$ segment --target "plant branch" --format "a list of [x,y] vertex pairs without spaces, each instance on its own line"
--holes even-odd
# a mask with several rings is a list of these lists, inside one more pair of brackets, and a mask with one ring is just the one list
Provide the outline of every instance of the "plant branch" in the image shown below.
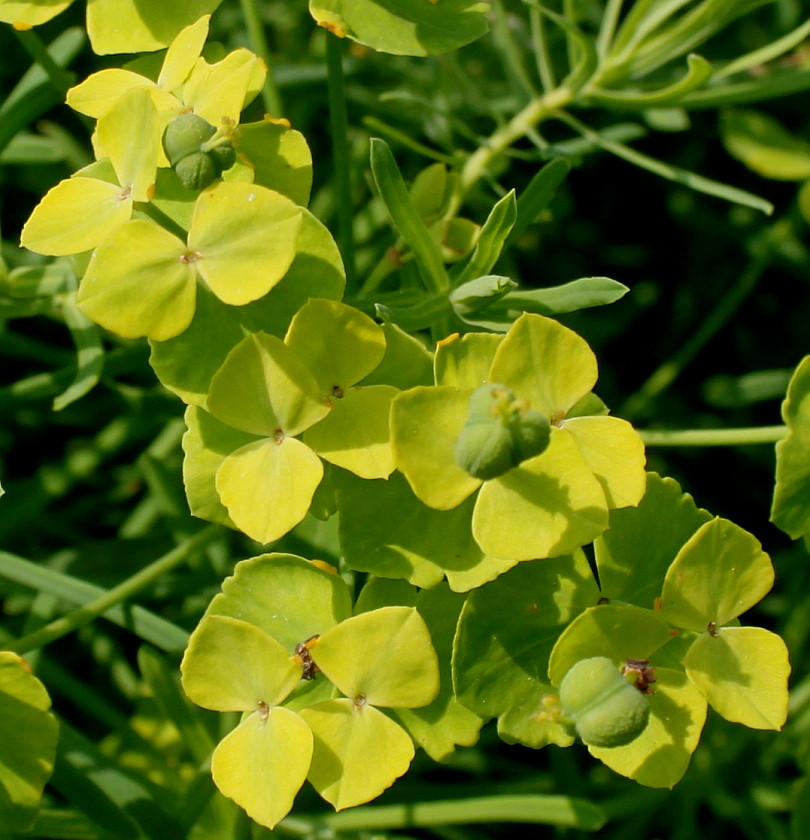
[[19,654],[42,647],[84,626],[112,608],[129,599],[186,560],[223,532],[220,525],[210,525],[198,532],[192,537],[137,573],[82,607],[53,621],[32,633],[6,644],[5,648]]
[[476,182],[482,178],[491,162],[504,152],[517,140],[527,135],[529,131],[546,119],[556,116],[560,110],[572,101],[574,93],[566,87],[559,87],[539,98],[534,99],[507,123],[494,132],[486,143],[478,148],[467,160],[460,174],[457,187],[446,215],[450,217],[457,212],[463,198]]
[[281,117],[283,113],[283,107],[272,69],[270,53],[258,5],[257,0],[240,0],[246,26],[252,50],[263,60],[266,66],[267,73],[262,89],[262,95],[266,112],[275,117]]
[[336,210],[338,218],[338,241],[346,273],[347,289],[354,290],[356,277],[354,237],[354,212],[352,198],[348,129],[348,122],[343,73],[343,50],[342,41],[328,32],[326,42],[326,52],[328,76],[328,94],[333,161],[335,174],[335,190]]
[[662,430],[638,430],[640,436],[647,446],[665,446],[686,447],[709,446],[733,446],[774,443],[784,438],[788,430],[786,425],[724,429]]

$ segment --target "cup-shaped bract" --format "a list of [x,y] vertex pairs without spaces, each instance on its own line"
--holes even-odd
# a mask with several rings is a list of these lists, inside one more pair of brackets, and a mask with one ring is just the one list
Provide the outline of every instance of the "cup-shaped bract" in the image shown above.
[[149,201],[153,195],[158,163],[159,125],[154,104],[148,94],[140,89],[132,89],[119,98],[98,122],[97,135],[115,173],[115,182],[85,176],[81,173],[58,184],[48,192],[34,210],[22,231],[21,244],[33,251],[54,256],[69,255],[91,250],[131,218],[134,201]]
[[[567,554],[596,537],[608,526],[608,509],[637,504],[643,494],[645,480],[643,444],[628,422],[605,416],[568,416],[589,393],[596,380],[596,360],[584,340],[549,317],[524,313],[501,340],[448,342],[436,352],[437,372],[443,385],[413,388],[394,399],[391,418],[392,442],[396,462],[423,503],[441,510],[453,509],[480,487],[473,512],[473,534],[486,555],[517,561]],[[465,428],[471,398],[483,380],[492,387],[502,386],[530,420],[529,427],[496,437],[492,471],[485,467],[483,476],[468,451]],[[542,417],[550,419],[550,438],[545,442]],[[459,447],[463,462],[479,475],[472,474],[458,463]],[[518,440],[508,458],[501,453]]]
[[81,310],[99,324],[125,337],[146,336],[155,340],[166,340],[184,332],[194,316],[197,276],[201,277],[210,289],[223,303],[240,306],[261,298],[283,278],[295,257],[297,237],[303,215],[300,208],[281,194],[253,184],[219,182],[200,193],[196,201],[186,243],[153,222],[137,218],[118,227],[97,246],[80,286],[78,300]]

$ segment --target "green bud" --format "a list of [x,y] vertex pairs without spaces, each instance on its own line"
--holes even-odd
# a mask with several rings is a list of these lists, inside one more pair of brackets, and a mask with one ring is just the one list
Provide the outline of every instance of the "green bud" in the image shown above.
[[232,167],[236,160],[236,153],[233,147],[228,143],[223,143],[214,147],[207,152],[217,169],[219,174]]
[[594,657],[577,662],[565,675],[559,686],[559,697],[563,715],[573,721],[578,735],[586,744],[596,747],[614,747],[626,745],[636,739],[646,728],[649,717],[649,704],[647,696],[623,675],[618,667],[607,657]]
[[208,153],[196,152],[181,159],[174,167],[176,173],[182,184],[187,188],[193,190],[201,190],[214,181],[220,175],[215,164]]
[[482,386],[475,391],[470,398],[468,418],[456,443],[455,452],[457,463],[471,475],[482,480],[489,480],[507,472],[529,458],[539,454],[545,450],[550,440],[550,425],[548,419],[536,411],[530,411],[524,402],[516,399],[512,391],[503,385],[493,383]]
[[163,137],[163,148],[170,163],[173,168],[184,158],[192,154],[200,152],[203,143],[212,137],[216,131],[215,127],[194,113],[185,113],[180,115],[167,125]]

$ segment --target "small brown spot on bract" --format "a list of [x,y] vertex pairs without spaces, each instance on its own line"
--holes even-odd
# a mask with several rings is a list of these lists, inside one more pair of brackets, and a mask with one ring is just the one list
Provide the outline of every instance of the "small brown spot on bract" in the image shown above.
[[663,601],[661,597],[655,597],[653,604],[653,610],[660,611],[663,607]]
[[354,699],[354,709],[357,711],[361,710],[366,704],[366,695],[362,693],[357,695]]
[[327,21],[318,21],[317,25],[325,29],[341,39],[347,37],[347,33],[340,25],[335,22]]
[[313,680],[320,671],[320,669],[311,657],[311,649],[315,644],[320,635],[316,634],[308,638],[305,642],[296,644],[294,651],[296,660],[302,669],[302,680]]
[[280,444],[284,440],[286,436],[282,429],[278,428],[273,432],[273,440],[276,444]]
[[186,264],[190,264],[195,262],[201,258],[201,254],[196,251],[187,251],[180,255],[180,262]]
[[333,385],[331,390],[331,394],[338,399],[342,399],[344,395],[343,388],[339,385]]
[[263,701],[259,700],[257,704],[259,716],[260,720],[264,721],[268,719],[269,715],[269,708],[267,704]]

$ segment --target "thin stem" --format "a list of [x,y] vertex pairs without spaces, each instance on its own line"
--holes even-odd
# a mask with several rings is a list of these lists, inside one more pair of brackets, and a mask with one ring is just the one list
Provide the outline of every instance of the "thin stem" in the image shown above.
[[670,446],[685,447],[708,446],[732,446],[775,443],[784,438],[788,430],[786,425],[725,429],[663,430],[639,430],[639,434],[647,446]]
[[32,30],[21,30],[13,29],[14,33],[20,42],[26,50],[45,72],[52,84],[63,96],[75,81],[73,74],[58,65],[39,36]]
[[684,369],[700,352],[711,339],[730,319],[758,282],[768,263],[768,255],[761,255],[750,263],[733,288],[723,296],[709,315],[697,329],[693,331],[671,358],[658,367],[627,401],[619,412],[621,416],[630,418],[642,415],[647,411],[653,401],[658,397],[674,382]]
[[154,204],[150,202],[136,202],[134,206],[136,210],[140,211],[161,226],[172,233],[185,243],[189,233],[178,223],[161,210]]
[[456,191],[450,203],[450,207],[446,215],[450,217],[456,213],[464,196],[485,174],[490,163],[509,148],[515,141],[527,135],[530,130],[543,121],[554,116],[573,99],[574,94],[569,89],[562,87],[550,92],[542,97],[532,100],[511,120],[492,134],[486,144],[479,147],[467,160],[460,174]]
[[36,631],[5,645],[6,649],[22,654],[28,651],[42,647],[80,628],[117,605],[131,598],[137,593],[185,561],[195,552],[200,550],[223,531],[219,525],[210,525],[198,532],[192,537],[137,573],[82,607],[49,623]]
[[349,153],[348,121],[343,72],[343,48],[341,40],[329,32],[326,37],[326,52],[328,76],[328,92],[331,136],[335,177],[335,201],[338,217],[338,239],[346,273],[347,289],[354,290],[356,282],[355,248],[353,227],[354,213],[352,198],[350,158]]
[[596,43],[597,52],[601,61],[605,58],[610,48],[615,33],[623,2],[623,0],[608,0],[602,18],[599,32]]
[[554,89],[556,85],[555,76],[547,44],[545,26],[545,17],[537,7],[529,7],[529,19],[537,69],[544,91],[548,93]]
[[503,6],[502,0],[494,0],[493,5],[492,34],[507,75],[511,81],[511,88],[523,91],[527,99],[535,98],[538,94],[524,67],[521,57],[521,51],[516,43],[509,26],[507,14]]
[[252,50],[265,62],[267,73],[262,90],[262,95],[266,111],[275,118],[283,115],[283,107],[278,88],[276,84],[272,69],[270,53],[258,5],[257,0],[240,0],[243,14]]

